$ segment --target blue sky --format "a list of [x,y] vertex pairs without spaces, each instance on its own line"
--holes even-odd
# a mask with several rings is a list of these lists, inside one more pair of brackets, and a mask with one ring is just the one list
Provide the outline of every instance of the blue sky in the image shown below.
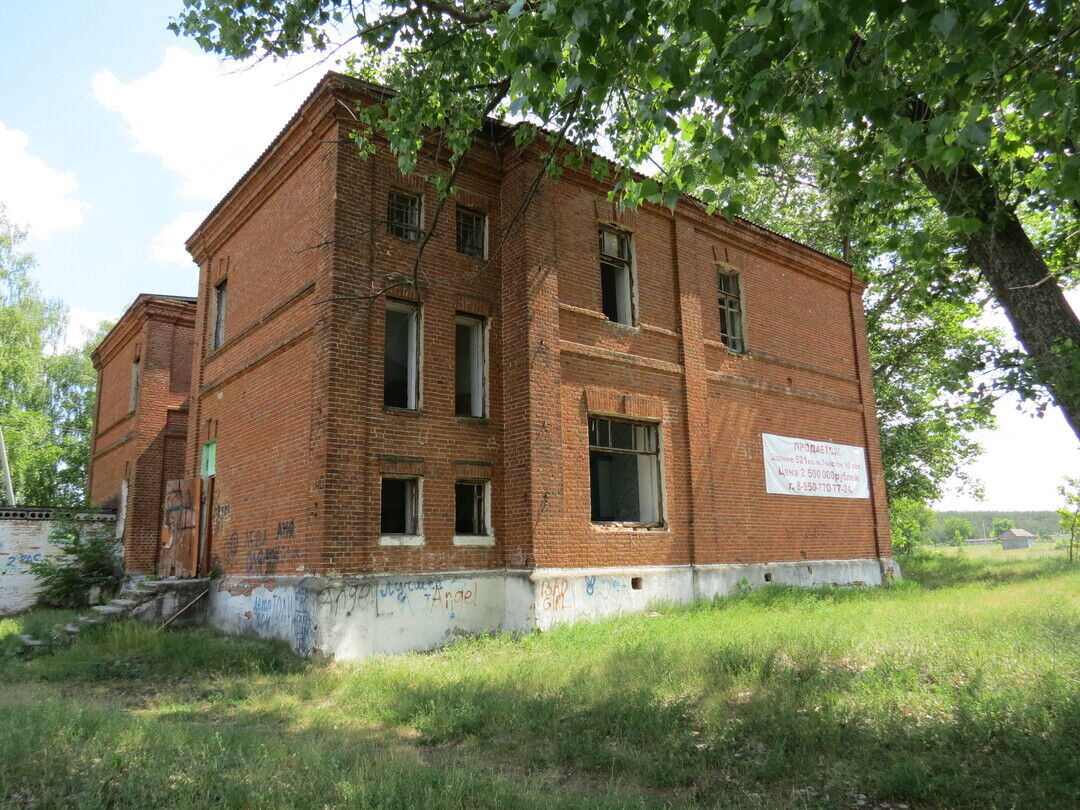
[[[297,75],[318,60],[307,56],[284,64],[265,62],[246,69],[221,64],[165,29],[182,0],[59,0],[47,3],[0,0],[0,150],[0,198],[10,217],[31,230],[25,247],[37,255],[37,280],[47,295],[62,298],[71,308],[74,336],[104,316],[118,316],[140,292],[193,295],[198,278],[182,247],[183,240],[272,139],[328,66],[319,66]],[[999,429],[979,435],[988,451],[971,471],[986,484],[987,501],[979,502],[963,494],[949,494],[942,508],[1052,509],[1058,502],[1056,487],[1064,473],[1080,475],[1079,443],[1056,411],[1037,421],[1016,411],[1014,400],[999,406]]]

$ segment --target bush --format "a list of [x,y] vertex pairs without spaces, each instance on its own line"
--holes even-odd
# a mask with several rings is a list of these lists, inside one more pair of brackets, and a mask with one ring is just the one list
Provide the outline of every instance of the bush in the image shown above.
[[62,607],[81,605],[87,603],[90,590],[96,586],[104,593],[114,593],[118,588],[122,571],[116,551],[116,542],[108,533],[101,531],[100,525],[81,521],[74,514],[62,514],[54,517],[50,539],[57,547],[57,551],[39,562],[29,564],[29,571],[39,579],[38,601],[43,604]]

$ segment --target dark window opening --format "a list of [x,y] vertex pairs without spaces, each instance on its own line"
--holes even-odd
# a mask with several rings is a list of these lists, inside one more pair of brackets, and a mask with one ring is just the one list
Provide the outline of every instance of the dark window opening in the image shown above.
[[384,405],[404,409],[416,409],[418,405],[419,346],[418,341],[418,311],[415,305],[394,301],[388,301],[386,311],[384,365]]
[[600,231],[600,258],[602,310],[609,320],[627,325],[634,325],[635,320],[633,286],[632,254],[629,234],[602,227]]
[[388,215],[388,230],[390,234],[412,241],[417,241],[421,234],[421,196],[396,190],[391,190],[389,194]]
[[417,535],[417,527],[418,478],[383,478],[381,484],[381,533],[385,535]]
[[483,417],[485,413],[485,358],[484,321],[480,318],[458,315],[455,322],[455,415],[460,416]]
[[489,534],[487,519],[486,493],[487,485],[484,481],[458,481],[455,486],[455,502],[456,506],[455,529],[455,535],[466,535],[485,536]]
[[631,577],[631,590],[643,590],[643,577]]
[[725,346],[731,350],[740,353],[744,351],[740,287],[738,274],[718,273],[717,279],[720,319],[720,337]]
[[470,209],[457,206],[457,252],[483,259],[486,252],[486,218],[483,213]]
[[227,301],[227,281],[222,281],[215,286],[214,305],[214,325],[212,335],[212,348],[215,349],[220,347],[224,343],[225,337],[225,324]]
[[596,417],[589,417],[591,519],[595,522],[618,522],[648,524],[657,524],[661,522],[660,476],[657,425]]

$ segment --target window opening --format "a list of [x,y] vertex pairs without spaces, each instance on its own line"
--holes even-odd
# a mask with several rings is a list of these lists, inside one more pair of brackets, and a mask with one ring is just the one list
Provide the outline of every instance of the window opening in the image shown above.
[[214,324],[212,338],[212,348],[217,349],[224,343],[225,337],[225,323],[227,303],[227,281],[224,280],[215,286],[214,305]]
[[383,478],[381,482],[381,535],[419,535],[419,480],[415,478]]
[[457,252],[479,258],[484,258],[486,251],[486,216],[481,212],[459,206],[457,206]]
[[485,359],[484,321],[480,318],[462,315],[457,315],[455,321],[456,342],[455,349],[455,415],[460,416],[483,417],[485,413],[486,364]]
[[600,255],[602,310],[611,321],[633,326],[635,322],[631,241],[628,233],[606,228],[600,228]]
[[392,235],[416,242],[421,236],[421,196],[397,190],[391,190],[389,194],[388,213],[388,231]]
[[488,490],[488,483],[483,481],[458,481],[455,485],[455,502],[456,506],[455,527],[455,535],[485,536],[489,534],[487,494]]
[[140,382],[141,384],[141,358],[137,355],[132,362],[131,373],[131,382],[129,396],[129,410],[134,411],[138,405]]
[[384,377],[384,402],[386,406],[407,409],[418,409],[419,347],[419,313],[417,305],[391,300],[386,305]]
[[651,423],[642,423],[590,416],[588,421],[590,458],[591,517],[594,522],[619,522],[649,524],[661,523],[661,503],[658,434],[658,425]]
[[740,353],[744,351],[740,286],[738,274],[719,272],[717,278],[720,318],[720,337],[725,346],[731,350]]

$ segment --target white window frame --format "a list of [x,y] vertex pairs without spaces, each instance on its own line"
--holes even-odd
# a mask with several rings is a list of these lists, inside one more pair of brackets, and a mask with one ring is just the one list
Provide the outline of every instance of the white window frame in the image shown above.
[[[625,262],[616,291],[616,310],[624,311],[628,316],[628,320],[613,319],[604,313],[610,323],[630,328],[639,328],[639,315],[636,262],[636,252],[632,233],[613,226],[601,224],[598,231],[599,265],[601,292],[601,311],[603,311],[603,265],[607,264],[618,267],[620,262]],[[624,238],[630,255],[625,259],[604,251],[604,240],[606,232],[613,234],[618,238]],[[614,261],[608,260],[610,256]]]
[[[385,400],[385,365],[384,368],[384,394],[383,401],[384,407],[393,410],[419,411],[421,407],[422,335],[421,308],[418,302],[401,301],[394,299],[386,299],[386,310],[402,313],[408,313],[413,316],[409,321],[408,345],[409,349],[406,368],[406,406],[388,405]],[[386,363],[386,348],[384,344],[383,362]],[[386,337],[384,320],[384,342]]]
[[[666,530],[667,526],[666,516],[667,500],[665,496],[666,490],[666,479],[664,466],[663,422],[619,414],[588,412],[586,418],[586,443],[590,458],[589,483],[589,516],[592,527],[603,531],[622,530],[645,530],[649,531]],[[655,457],[656,521],[612,521],[596,520],[592,519],[591,472],[591,454],[594,449],[607,452],[636,455],[640,457]],[[656,447],[655,453],[645,453],[600,445],[592,445],[589,435],[588,422],[593,419],[602,419],[611,422],[620,422],[653,427],[655,431]],[[639,478],[639,496],[641,483]]]
[[[454,480],[455,490],[455,496],[454,500],[455,506],[455,533],[452,541],[454,545],[463,546],[493,546],[495,542],[492,514],[491,481],[486,479],[459,478]],[[456,488],[458,484],[479,484],[483,486],[482,492],[484,517],[484,534],[470,535],[460,535],[456,533]]]
[[[458,312],[455,316],[455,362],[454,413],[457,418],[486,418],[488,414],[488,318]],[[471,393],[471,401],[470,414],[457,414],[457,354],[456,350],[457,330],[458,325],[475,327],[473,334],[473,360],[471,372],[474,383],[474,389]],[[479,386],[479,391],[475,391],[475,386]]]
[[[384,546],[424,546],[423,519],[423,477],[414,475],[382,474],[380,478],[380,528],[379,545]],[[413,503],[413,531],[404,533],[383,533],[381,528],[382,514],[381,508],[382,484],[384,480],[401,480],[414,482]]]
[[[744,286],[742,276],[739,271],[721,265],[717,267],[717,299],[719,326],[719,340],[729,352],[736,354],[746,354],[747,348]],[[724,318],[723,314],[726,308],[721,305],[721,299],[733,299],[738,304],[736,309],[738,335],[731,335],[726,338],[723,331],[724,327]],[[726,277],[734,280],[736,290],[734,294],[720,290],[720,277]],[[731,344],[737,342],[737,348]]]

